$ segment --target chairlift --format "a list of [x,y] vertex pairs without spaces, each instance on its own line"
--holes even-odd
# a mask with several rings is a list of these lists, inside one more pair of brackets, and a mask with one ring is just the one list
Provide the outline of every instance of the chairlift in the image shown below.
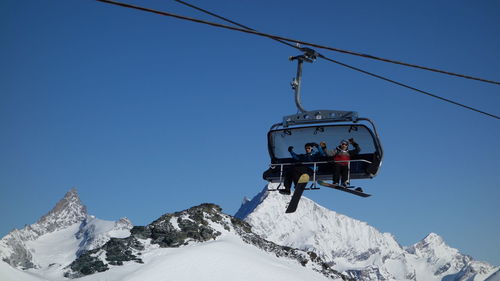
[[[381,144],[374,122],[367,118],[358,117],[358,113],[353,111],[319,110],[308,111],[303,108],[300,101],[300,89],[302,66],[303,62],[313,62],[317,56],[316,51],[306,48],[302,48],[305,54],[289,58],[298,61],[297,76],[292,82],[292,87],[295,91],[295,103],[300,113],[284,116],[282,121],[271,126],[267,136],[270,161],[270,168],[264,172],[263,179],[273,183],[283,183],[285,166],[298,164],[291,156],[287,148],[292,146],[301,151],[306,143],[316,143],[325,142],[328,150],[335,149],[342,140],[354,139],[360,146],[361,152],[349,159],[349,180],[360,179],[370,179],[376,176],[382,163],[383,151]],[[315,186],[317,181],[332,180],[334,160],[326,155],[321,161],[300,164],[314,165],[311,189],[320,189]]]

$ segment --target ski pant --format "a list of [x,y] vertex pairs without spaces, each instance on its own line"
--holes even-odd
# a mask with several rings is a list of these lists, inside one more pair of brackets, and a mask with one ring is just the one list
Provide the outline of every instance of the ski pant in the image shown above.
[[343,184],[345,185],[348,182],[349,178],[349,169],[348,165],[341,165],[337,163],[335,163],[333,169],[333,183],[335,184],[339,184],[341,178]]
[[301,175],[307,173],[311,178],[313,174],[313,169],[303,165],[293,165],[291,166],[287,166],[287,167],[284,172],[284,185],[287,191],[291,189],[292,182],[296,185]]

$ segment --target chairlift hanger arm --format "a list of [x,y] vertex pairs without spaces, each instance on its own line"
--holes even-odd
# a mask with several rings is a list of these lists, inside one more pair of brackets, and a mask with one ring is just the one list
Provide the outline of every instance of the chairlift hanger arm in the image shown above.
[[301,55],[288,57],[290,61],[297,60],[298,64],[297,65],[297,73],[295,78],[293,79],[291,84],[292,88],[295,92],[295,102],[297,107],[299,111],[303,113],[307,111],[304,108],[301,103],[301,97],[300,93],[302,73],[302,66],[304,61],[311,63],[314,62],[319,55],[315,50],[308,48],[303,47],[301,48],[297,47],[304,53]]
[[300,113],[293,115],[285,116],[283,119],[283,126],[288,127],[289,125],[304,124],[326,122],[332,122],[347,121],[356,122],[358,116],[357,112],[347,111],[318,110],[312,111],[308,111],[301,105],[301,90],[302,66],[304,61],[311,63],[315,61],[318,56],[321,56],[315,50],[308,48],[299,48],[304,53],[301,55],[289,57],[290,61],[297,60],[297,74],[291,84],[292,88],[295,92],[295,103]]

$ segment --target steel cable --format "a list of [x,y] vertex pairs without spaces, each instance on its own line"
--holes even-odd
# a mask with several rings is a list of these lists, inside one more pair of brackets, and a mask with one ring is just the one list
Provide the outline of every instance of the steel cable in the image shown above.
[[[199,8],[195,8],[197,9],[239,26],[242,28],[240,28],[184,16],[133,5],[109,0],[96,0],[96,1],[139,10],[143,11],[176,18],[226,29],[248,33],[273,39],[292,47],[302,49],[288,42],[292,42],[313,47],[335,51],[384,61],[412,67],[446,74],[479,81],[500,85],[500,82],[493,81],[439,70],[405,63],[354,52],[320,45],[303,41],[293,39],[264,33],[256,31],[250,28]],[[430,93],[407,85],[382,76],[374,74],[369,72],[340,62],[326,57],[320,54],[319,57],[326,60],[337,64],[395,84],[427,95],[465,108],[500,120],[500,117],[465,105]],[[184,4],[185,3],[177,0],[176,1]],[[194,8],[195,6],[188,4]]]

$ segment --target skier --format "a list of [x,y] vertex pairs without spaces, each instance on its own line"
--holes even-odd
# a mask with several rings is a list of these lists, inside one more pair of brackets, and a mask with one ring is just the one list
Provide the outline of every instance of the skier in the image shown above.
[[[298,183],[307,183],[312,175],[314,164],[301,164],[307,162],[314,162],[321,161],[321,158],[326,156],[321,146],[316,143],[305,143],[305,154],[298,154],[293,151],[294,147],[289,145],[288,149],[294,161],[301,162],[286,167],[284,171],[284,183],[285,189],[279,191],[281,192],[279,193],[288,195],[291,194],[291,186],[293,181],[295,188]],[[317,150],[312,150],[314,146]]]
[[[320,143],[320,147],[327,152],[325,153],[329,156],[332,157],[335,162],[333,166],[333,184],[338,185],[341,180],[342,186],[346,187],[349,186],[349,162],[352,156],[359,154],[361,150],[360,146],[355,142],[353,138],[348,139],[350,140],[342,140],[339,145],[335,149],[330,151],[326,150],[326,143],[322,142]],[[349,143],[355,148],[353,150],[349,150]]]

